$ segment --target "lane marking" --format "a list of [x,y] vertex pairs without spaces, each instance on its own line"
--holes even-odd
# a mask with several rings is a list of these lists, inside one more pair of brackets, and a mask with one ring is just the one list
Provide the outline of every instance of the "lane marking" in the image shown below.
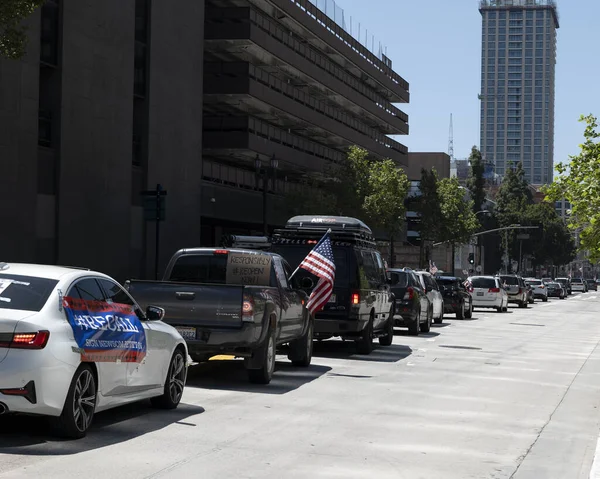
[[589,479],[600,479],[600,436],[597,441],[597,443],[594,458],[590,472],[589,477]]

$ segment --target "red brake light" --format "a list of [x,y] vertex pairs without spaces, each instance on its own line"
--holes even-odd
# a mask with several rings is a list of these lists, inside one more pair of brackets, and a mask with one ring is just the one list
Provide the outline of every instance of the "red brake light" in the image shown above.
[[491,288],[487,291],[490,293],[498,293],[500,292],[500,288]]
[[50,331],[40,331],[33,333],[18,333],[14,334],[12,340],[10,344],[10,348],[19,349],[43,349],[46,345],[48,341],[50,335]]
[[254,299],[250,296],[245,296],[242,305],[242,321],[249,321],[247,320],[254,321]]
[[543,285],[538,286],[542,289],[543,289],[546,287]]
[[403,299],[406,300],[412,300],[414,297],[414,291],[413,287],[408,287],[405,294]]
[[360,294],[356,292],[354,293],[353,293],[351,298],[352,300],[352,304],[356,305],[360,303]]
[[216,250],[215,249],[214,254],[223,255],[227,255],[228,253],[228,251],[226,250]]

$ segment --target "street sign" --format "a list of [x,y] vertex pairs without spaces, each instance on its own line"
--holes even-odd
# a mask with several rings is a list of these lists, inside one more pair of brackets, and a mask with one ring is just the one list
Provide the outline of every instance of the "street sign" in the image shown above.
[[518,234],[516,237],[517,240],[526,240],[530,239],[530,235],[528,234],[522,233],[524,234]]

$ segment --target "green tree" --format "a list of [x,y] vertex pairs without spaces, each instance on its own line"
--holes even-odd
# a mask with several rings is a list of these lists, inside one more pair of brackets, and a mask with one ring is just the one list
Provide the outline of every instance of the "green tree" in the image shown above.
[[373,226],[379,228],[387,233],[390,244],[390,265],[393,266],[393,249],[394,237],[399,234],[405,221],[405,205],[404,200],[407,195],[410,183],[404,171],[396,166],[391,159],[372,162],[369,168],[368,189],[364,199],[363,209]]
[[514,170],[510,164],[505,176],[501,184],[496,197],[497,206],[496,210],[499,222],[503,226],[507,226],[511,224],[518,223],[521,217],[526,210],[528,205],[533,204],[533,197],[532,192],[525,177],[522,165],[519,162]]
[[426,243],[430,241],[436,241],[440,235],[440,229],[442,222],[442,218],[438,188],[439,179],[435,169],[428,170],[422,167],[421,174],[421,178],[419,188],[421,194],[413,200],[414,206],[414,211],[418,213],[420,217],[420,256],[419,261],[421,269],[425,266],[429,259],[426,253]]
[[326,215],[331,215],[338,214],[337,208],[338,202],[337,197],[331,191],[329,181],[319,181],[312,177],[306,177],[301,180],[298,188],[287,194],[285,198],[285,208],[288,215],[292,216],[305,214]]
[[37,8],[43,4],[45,0],[0,0],[0,57],[5,57],[11,59],[19,59],[26,53],[27,31],[26,27],[22,25],[22,21],[34,12]]
[[584,135],[584,143],[580,146],[581,150],[579,155],[571,156],[569,165],[561,163],[556,168],[559,175],[555,178],[554,182],[543,190],[547,196],[547,200],[552,202],[566,199],[571,205],[571,213],[568,228],[580,231],[580,237],[581,247],[589,251],[590,261],[595,262],[600,261],[600,148],[597,118],[591,115],[582,116],[580,120],[586,124]]
[[371,162],[367,151],[354,145],[348,149],[347,162],[343,165],[341,165],[331,172],[331,176],[335,179],[328,186],[331,192],[337,199],[337,210],[338,214],[364,219],[364,207],[365,198],[370,187],[369,183],[370,167]]
[[470,174],[467,183],[467,187],[470,191],[473,202],[473,208],[474,212],[481,211],[486,198],[484,171],[484,165],[481,153],[476,146],[473,146],[469,159],[470,167]]
[[454,178],[445,178],[439,181],[438,186],[442,221],[440,227],[440,233],[439,240],[449,242],[455,245],[467,242],[478,229],[479,225],[477,218],[473,211],[473,201],[465,199],[465,192],[460,186],[458,179]]

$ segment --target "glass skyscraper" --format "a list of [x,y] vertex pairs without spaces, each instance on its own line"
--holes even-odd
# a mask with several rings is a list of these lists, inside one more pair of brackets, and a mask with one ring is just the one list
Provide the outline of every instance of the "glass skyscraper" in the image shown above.
[[522,162],[528,182],[535,185],[550,183],[553,177],[556,41],[559,22],[556,2],[552,0],[481,0],[479,9],[482,17],[481,119],[481,150],[485,159],[494,162],[496,174],[503,176],[509,166]]

